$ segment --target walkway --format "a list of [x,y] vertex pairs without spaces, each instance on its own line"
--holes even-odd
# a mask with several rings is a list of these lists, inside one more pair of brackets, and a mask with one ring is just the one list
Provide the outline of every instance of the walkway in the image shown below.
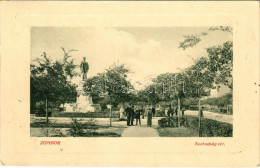
[[[204,117],[205,118],[211,119],[219,121],[228,123],[233,124],[233,115],[229,115],[225,114],[217,113],[207,111],[203,111]],[[198,115],[198,111],[187,110],[186,112],[185,110],[185,115],[193,115],[197,116]]]
[[153,129],[155,128],[144,126],[130,126],[124,130],[121,136],[122,137],[159,137],[157,130]]

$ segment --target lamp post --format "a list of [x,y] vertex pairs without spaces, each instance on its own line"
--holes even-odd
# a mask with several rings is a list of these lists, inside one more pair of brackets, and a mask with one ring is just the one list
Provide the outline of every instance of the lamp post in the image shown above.
[[[198,115],[199,113],[199,137],[203,136],[202,135],[201,126],[201,111],[200,96],[199,85],[200,83],[198,74],[198,70],[196,66],[195,65],[196,77],[196,81],[197,79],[196,84],[197,88],[198,100],[199,98],[198,103],[198,109],[199,107],[198,111],[199,109]],[[194,58],[189,55],[186,55],[193,60],[196,65],[197,62]]]
[[[180,119],[181,109],[181,105],[180,98],[178,95],[178,126],[179,128],[181,124],[180,123]],[[178,69],[184,73],[186,69],[176,68]],[[182,92],[184,93],[184,80],[183,83],[183,88]],[[179,73],[181,73],[180,71]],[[175,85],[175,87],[176,87],[176,86]]]
[[110,128],[112,125],[112,105],[110,104],[108,105],[107,106],[107,107],[110,111]]

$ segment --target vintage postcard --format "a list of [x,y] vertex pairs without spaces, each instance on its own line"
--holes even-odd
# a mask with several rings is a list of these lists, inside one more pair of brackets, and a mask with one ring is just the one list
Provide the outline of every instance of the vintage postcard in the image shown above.
[[1,2],[1,161],[1,165],[52,166],[143,166],[259,166],[259,11],[258,2],[141,2],[134,1],[130,2]]

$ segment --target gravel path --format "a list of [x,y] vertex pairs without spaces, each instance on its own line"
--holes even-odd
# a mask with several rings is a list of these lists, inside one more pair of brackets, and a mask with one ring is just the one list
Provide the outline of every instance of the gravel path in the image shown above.
[[[204,117],[205,118],[211,119],[219,121],[228,123],[233,124],[233,115],[231,115],[216,113],[207,111],[203,111]],[[191,115],[195,116],[195,115],[197,116],[198,115],[198,111],[194,111],[189,110],[185,111],[185,115]]]
[[158,131],[151,127],[141,126],[130,126],[124,130],[121,136],[124,137],[159,137]]

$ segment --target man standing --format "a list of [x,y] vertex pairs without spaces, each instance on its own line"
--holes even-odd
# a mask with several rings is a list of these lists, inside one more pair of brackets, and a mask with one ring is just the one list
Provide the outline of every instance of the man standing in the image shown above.
[[127,121],[127,126],[130,126],[131,114],[131,109],[132,108],[128,107],[124,110],[126,111]]
[[155,111],[156,113],[155,108],[156,107],[152,107],[152,114],[154,118],[155,116]]
[[201,115],[199,116],[204,117],[203,113],[204,107],[202,107],[199,112],[198,116]]
[[83,61],[81,62],[80,67],[82,75],[82,80],[85,81],[87,80],[87,75],[89,68],[89,66],[87,62],[86,61],[86,57],[83,57]]
[[184,113],[186,110],[184,106],[182,109],[182,116],[184,116]]
[[130,113],[131,117],[130,118],[131,122],[131,126],[132,126],[134,121],[135,115],[134,107],[133,105],[130,109]]
[[141,116],[141,109],[137,109],[136,112],[136,125],[138,125],[138,120],[140,125],[141,125],[140,114]]

